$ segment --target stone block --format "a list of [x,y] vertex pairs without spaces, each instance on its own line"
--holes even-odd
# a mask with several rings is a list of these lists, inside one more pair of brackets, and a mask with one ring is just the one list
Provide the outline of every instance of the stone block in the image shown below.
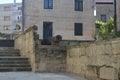
[[113,54],[115,54],[120,55],[120,43],[114,43],[112,44],[112,48]]
[[105,46],[103,45],[97,45],[93,47],[93,55],[100,55],[104,54],[104,52]]
[[106,48],[102,50],[104,50],[104,54],[111,55],[112,55],[112,49],[111,44],[106,44],[105,47]]
[[104,45],[94,45],[86,47],[86,54],[87,56],[91,56],[104,55],[112,55],[112,49],[110,44],[105,44],[107,45],[102,44]]
[[95,72],[91,69],[89,70],[87,70],[85,74],[86,78],[90,80],[96,80],[98,75],[95,73],[97,72]]
[[85,47],[81,47],[79,52],[79,56],[85,56],[86,55],[85,51],[86,53],[86,48]]
[[46,71],[46,63],[41,63],[36,65],[38,65],[37,71],[44,72]]
[[100,69],[100,78],[102,79],[104,79],[107,80],[105,79],[110,80],[118,80],[118,73],[116,69],[114,68],[107,67],[103,67],[101,68]]
[[93,46],[90,46],[86,47],[86,56],[92,56],[93,54]]
[[86,65],[89,64],[89,58],[86,56],[81,56],[78,61],[78,64],[82,64]]
[[90,63],[88,64],[95,66],[101,66],[105,65],[110,66],[112,62],[112,58],[106,55],[96,55],[98,56],[93,56],[89,57],[89,61]]

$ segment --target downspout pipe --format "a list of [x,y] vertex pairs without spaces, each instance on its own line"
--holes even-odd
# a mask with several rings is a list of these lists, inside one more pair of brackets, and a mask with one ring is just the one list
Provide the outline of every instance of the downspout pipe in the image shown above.
[[116,0],[114,0],[114,31],[117,32],[117,13],[116,4]]
[[22,33],[24,31],[25,25],[25,19],[24,12],[25,4],[25,0],[22,0]]

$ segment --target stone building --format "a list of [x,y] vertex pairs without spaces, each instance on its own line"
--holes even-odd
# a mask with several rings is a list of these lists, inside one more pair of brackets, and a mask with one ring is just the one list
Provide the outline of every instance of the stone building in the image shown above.
[[10,3],[6,4],[0,4],[0,32],[5,34],[9,35],[8,37],[9,39],[11,34],[12,35],[16,28],[16,25],[19,25],[21,28],[22,20],[22,4],[20,3]]
[[117,2],[117,7],[116,5],[117,9],[117,27],[120,28],[120,0],[116,0]]
[[94,8],[94,0],[23,0],[23,8],[24,6],[23,13],[23,24],[25,29],[33,25],[37,25],[38,27],[39,38],[42,39],[46,39],[53,36],[60,35],[61,35],[63,40],[71,40],[88,41],[93,41],[94,39],[95,29],[95,25]]
[[114,17],[114,4],[113,0],[96,0],[96,15],[97,13],[96,19],[99,20],[103,21],[104,22],[108,21],[110,18],[110,17]]

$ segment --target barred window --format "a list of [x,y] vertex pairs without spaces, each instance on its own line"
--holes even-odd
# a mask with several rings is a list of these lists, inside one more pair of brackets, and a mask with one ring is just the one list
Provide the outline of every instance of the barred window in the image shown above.
[[74,35],[77,36],[82,36],[83,34],[83,24],[81,23],[75,23],[74,26]]
[[4,6],[4,11],[11,11],[11,6]]
[[75,0],[75,11],[83,11],[83,0]]
[[101,15],[101,21],[106,22],[106,15]]
[[53,0],[44,0],[44,9],[53,9]]
[[9,30],[10,26],[11,25],[4,25],[3,28],[4,31]]
[[11,17],[9,16],[4,16],[4,21],[10,21]]

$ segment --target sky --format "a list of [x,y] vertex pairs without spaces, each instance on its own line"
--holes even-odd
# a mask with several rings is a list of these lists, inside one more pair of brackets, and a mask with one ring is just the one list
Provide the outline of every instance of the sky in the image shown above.
[[[13,1],[15,0],[0,0],[0,4],[11,3],[15,2]],[[22,2],[22,0],[16,0],[16,2]]]

